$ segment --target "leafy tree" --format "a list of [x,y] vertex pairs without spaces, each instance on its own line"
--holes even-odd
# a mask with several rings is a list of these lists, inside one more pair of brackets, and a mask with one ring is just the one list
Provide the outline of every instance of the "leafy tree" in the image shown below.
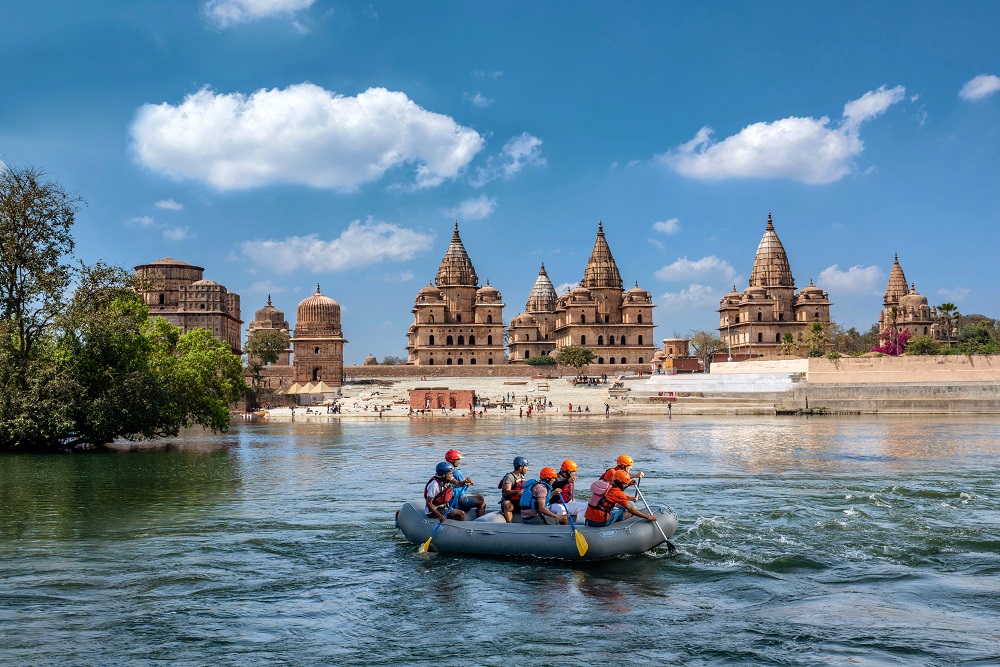
[[793,334],[790,332],[785,332],[782,336],[782,344],[781,349],[783,355],[791,355],[794,347],[795,342]]
[[690,346],[694,356],[700,360],[706,373],[710,371],[710,366],[715,354],[719,352],[723,349],[723,343],[721,339],[713,333],[708,331],[694,331],[689,334]]
[[944,346],[941,342],[936,340],[932,336],[920,335],[912,338],[908,343],[906,350],[906,355],[935,355],[942,354]]
[[380,365],[387,365],[391,366],[400,365],[404,365],[408,362],[405,358],[394,356],[385,356],[382,361]]
[[555,365],[557,364],[556,359],[551,356],[545,355],[531,357],[525,360],[525,363],[532,366]]
[[1000,348],[995,334],[987,324],[980,322],[980,323],[964,325],[959,333],[957,347],[963,355],[985,355],[996,354]]
[[575,368],[578,375],[582,373],[583,368],[592,363],[597,358],[592,350],[588,348],[580,346],[566,346],[559,348],[555,356],[555,360],[558,365]]
[[278,360],[281,354],[289,348],[290,338],[287,332],[277,329],[260,329],[253,332],[249,337],[243,351],[247,357],[247,367],[250,372],[254,386],[259,385],[262,377],[262,370],[264,366],[274,363]]

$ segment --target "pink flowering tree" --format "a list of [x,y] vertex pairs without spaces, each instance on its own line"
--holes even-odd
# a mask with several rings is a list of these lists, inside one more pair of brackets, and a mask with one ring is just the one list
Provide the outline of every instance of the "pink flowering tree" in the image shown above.
[[878,346],[872,348],[871,351],[889,356],[898,356],[905,353],[908,341],[911,337],[911,333],[908,329],[898,330],[893,327],[889,327],[880,335]]

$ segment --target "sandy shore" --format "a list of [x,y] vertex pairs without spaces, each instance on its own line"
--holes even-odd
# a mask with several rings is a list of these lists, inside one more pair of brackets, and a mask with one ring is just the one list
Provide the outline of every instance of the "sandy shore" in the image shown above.
[[[559,417],[563,418],[600,417],[628,414],[667,414],[665,406],[635,405],[631,400],[609,395],[614,377],[605,384],[574,386],[572,376],[550,379],[529,379],[521,377],[441,378],[408,378],[396,380],[389,386],[347,384],[342,389],[341,414],[329,414],[324,406],[314,406],[308,413],[305,405],[294,408],[294,419],[385,418],[472,418],[468,409],[435,410],[422,414],[410,415],[408,391],[417,388],[445,388],[455,390],[473,389],[481,400],[489,399],[490,408],[476,407],[476,418],[518,418],[527,415],[527,406],[532,405],[532,417]],[[293,419],[292,408],[284,407],[270,410],[267,417],[276,420]],[[643,378],[625,379],[626,386]],[[506,409],[499,407],[501,401],[510,404]]]

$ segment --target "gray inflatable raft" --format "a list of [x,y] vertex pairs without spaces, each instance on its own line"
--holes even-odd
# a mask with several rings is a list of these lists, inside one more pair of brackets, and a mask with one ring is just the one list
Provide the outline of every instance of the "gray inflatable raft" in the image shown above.
[[[572,528],[568,525],[532,525],[518,522],[507,524],[499,513],[492,512],[474,521],[445,520],[434,535],[430,550],[447,553],[577,560],[597,560],[626,555],[639,555],[665,542],[659,530],[648,520],[630,516],[603,528],[593,528],[577,522],[576,526],[589,545],[584,557],[579,554]],[[420,544],[427,540],[438,523],[437,519],[425,516],[424,501],[406,502],[397,514],[396,524],[410,542]],[[668,539],[676,530],[678,518],[668,506],[651,504],[651,511]]]

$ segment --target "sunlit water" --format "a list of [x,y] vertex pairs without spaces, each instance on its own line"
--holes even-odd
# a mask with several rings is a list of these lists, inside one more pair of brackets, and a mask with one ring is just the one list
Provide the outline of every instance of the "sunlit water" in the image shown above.
[[[379,420],[324,424],[237,425],[224,436],[192,432],[162,448],[98,454],[0,457],[0,665],[446,665],[999,664],[1000,645],[1000,424],[993,419],[739,417],[630,420],[593,417],[574,420]],[[670,504],[680,516],[675,559],[662,548],[642,557],[586,565],[418,555],[394,529],[392,515],[404,500],[417,498],[444,451],[454,446],[468,456],[463,466],[494,506],[497,482],[516,453],[529,457],[533,471],[573,457],[588,481],[625,452],[648,474],[642,486],[648,500]]]

